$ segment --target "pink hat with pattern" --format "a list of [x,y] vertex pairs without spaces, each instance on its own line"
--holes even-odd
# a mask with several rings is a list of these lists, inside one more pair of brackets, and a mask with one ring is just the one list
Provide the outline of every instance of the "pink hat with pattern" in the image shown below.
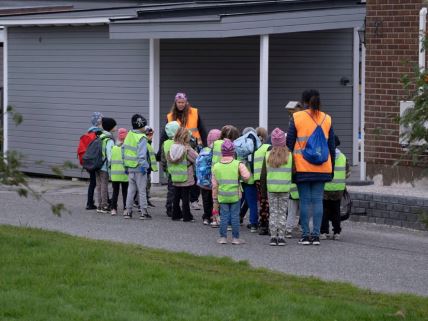
[[219,139],[220,139],[221,133],[222,132],[218,129],[213,129],[208,133],[207,142],[208,146],[212,146],[210,145],[214,143],[213,142]]
[[177,93],[175,96],[175,101],[180,100],[178,99],[183,99],[187,101],[187,95],[184,93]]
[[286,143],[286,136],[284,132],[280,129],[279,128],[275,128],[272,132],[271,134],[271,138],[272,146],[275,147],[285,147]]

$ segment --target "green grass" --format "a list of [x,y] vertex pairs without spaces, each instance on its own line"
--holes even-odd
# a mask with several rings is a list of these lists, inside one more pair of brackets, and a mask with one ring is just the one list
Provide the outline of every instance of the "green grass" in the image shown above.
[[246,262],[236,262],[226,258],[200,257],[182,253],[174,253],[118,243],[90,240],[42,230],[0,226],[0,320],[68,320],[187,320],[222,320],[299,320],[303,321],[364,320],[428,320],[428,299],[410,295],[387,295],[359,289],[346,283],[325,282],[315,278],[296,277],[250,267]]

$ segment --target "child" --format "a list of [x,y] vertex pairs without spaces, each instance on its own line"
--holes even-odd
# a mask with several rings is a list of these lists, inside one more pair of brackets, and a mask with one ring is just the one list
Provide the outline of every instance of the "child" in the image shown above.
[[161,164],[164,171],[167,175],[168,181],[168,187],[166,202],[166,213],[168,217],[172,217],[173,205],[174,191],[174,187],[171,180],[171,176],[168,172],[166,155],[167,156],[171,147],[173,143],[173,138],[177,131],[180,127],[179,123],[175,121],[167,123],[165,127],[165,131],[168,137],[168,139],[164,141],[161,147]]
[[[89,171],[90,178],[90,182],[88,188],[86,210],[96,210],[97,208],[95,205],[94,197],[94,193],[96,186],[96,175],[94,171]],[[99,112],[94,112],[91,117],[91,124],[92,126],[88,129],[87,133],[95,133],[95,135],[97,135],[101,134],[102,130],[102,121],[103,115]]]
[[[334,169],[334,176],[332,181],[325,184],[324,189],[323,209],[324,208],[321,230],[320,239],[324,240],[329,237],[329,221],[332,221],[333,231],[333,240],[340,240],[341,227],[340,206],[342,197],[346,187],[345,180],[350,174],[350,169],[348,161],[345,155],[337,148],[336,148],[336,155]],[[336,147],[341,144],[339,138],[335,134],[335,143]]]
[[148,206],[152,207],[156,207],[155,206],[150,200],[151,178],[151,172],[157,172],[158,170],[157,162],[155,154],[152,145],[153,136],[154,132],[152,128],[147,126],[145,131],[148,142],[147,147],[148,153],[147,158],[149,161],[150,166],[147,175],[146,195]]
[[[299,219],[299,201],[300,203],[299,196],[297,185],[293,182],[290,187],[290,195],[288,203],[288,212],[286,224],[286,228],[285,237],[288,238],[292,238],[293,234],[291,233],[298,227]],[[291,153],[288,157],[292,157]]]
[[[249,220],[250,222],[247,226],[251,233],[256,233],[258,230],[258,208],[257,189],[255,183],[253,173],[254,175],[254,159],[252,159],[253,155],[251,155],[242,160],[244,161],[252,176],[247,182],[243,182],[242,185],[244,192],[244,199],[246,203],[250,210],[250,216]],[[253,127],[248,127],[243,130],[242,134],[244,135],[250,132],[256,137],[258,135]],[[240,213],[244,216],[246,213]]]
[[211,184],[212,176],[212,150],[214,142],[220,139],[221,131],[217,129],[213,129],[208,133],[207,141],[208,147],[203,148],[196,161],[196,174],[198,181],[197,183],[201,190],[203,205],[204,212],[203,217],[203,225],[209,225],[212,221],[213,210],[212,187],[212,182]]
[[[212,167],[221,160],[221,146],[226,138],[232,142],[239,137],[239,130],[235,126],[231,125],[224,125],[221,130],[220,139],[214,141],[213,146],[213,150]],[[219,204],[214,199],[213,205],[213,209],[211,221],[211,227],[215,228],[219,227],[220,220],[219,215]]]
[[145,127],[147,123],[146,119],[142,116],[138,114],[133,115],[131,120],[133,129],[128,133],[122,146],[122,151],[125,168],[128,172],[128,177],[129,183],[124,218],[128,219],[132,218],[132,211],[135,193],[138,191],[139,199],[139,204],[141,208],[140,220],[152,218],[147,209],[146,187],[147,181],[147,173],[149,166],[147,159],[147,139],[145,133]]
[[[292,231],[298,227],[299,219],[299,207],[300,203],[298,190],[296,184],[292,182],[290,189],[290,196],[288,204],[288,212],[286,225],[286,229],[285,238],[292,238]],[[303,104],[307,104],[310,99],[310,91],[305,91],[302,96],[302,103],[296,101],[290,102],[286,105],[286,109],[288,113],[290,119],[294,113],[303,110]],[[292,157],[292,155],[289,156]]]
[[239,218],[241,193],[240,188],[240,177],[246,182],[251,176],[245,165],[234,159],[235,150],[233,144],[230,140],[226,139],[222,145],[221,151],[222,155],[220,162],[214,165],[212,179],[213,193],[213,197],[220,205],[220,214],[221,218],[220,223],[220,238],[216,241],[220,244],[227,244],[227,226],[231,221],[232,227],[232,244],[238,245],[245,243],[239,236],[240,229]]
[[116,121],[112,118],[103,117],[102,120],[102,124],[103,130],[99,138],[102,140],[102,156],[105,161],[102,166],[100,170],[96,171],[96,182],[99,204],[97,211],[99,213],[109,213],[110,211],[108,202],[109,196],[108,190],[109,180],[109,175],[108,171],[111,160],[111,151],[114,144],[113,134],[116,130]]
[[260,182],[260,176],[263,163],[267,152],[271,147],[271,145],[267,143],[268,136],[266,128],[260,127],[255,129],[262,144],[256,151],[254,155],[254,178],[260,203],[260,209],[259,214],[260,220],[259,235],[269,235],[269,204],[268,200],[266,196],[266,192],[262,193]]
[[270,212],[269,227],[271,236],[270,243],[271,246],[283,246],[286,244],[285,237],[287,210],[287,203],[289,198],[289,194],[291,182],[292,164],[292,159],[286,146],[286,137],[284,132],[278,128],[276,128],[271,132],[272,150],[267,153],[265,162],[263,163],[262,174],[268,192],[268,196],[270,207]]
[[[183,220],[183,222],[194,222],[194,219],[190,211],[190,188],[195,184],[194,175],[194,164],[198,155],[190,146],[190,134],[188,129],[180,127],[174,137],[174,141],[167,156],[168,167],[168,171],[171,176],[172,183],[175,191],[174,194],[172,220]],[[180,199],[182,203],[182,209],[180,209]]]
[[111,216],[117,215],[117,205],[120,187],[122,187],[122,191],[123,207],[125,212],[126,207],[126,203],[128,186],[128,176],[125,171],[121,149],[128,132],[125,128],[119,128],[118,133],[117,141],[117,145],[113,146],[111,151],[110,174],[113,190],[111,210]]

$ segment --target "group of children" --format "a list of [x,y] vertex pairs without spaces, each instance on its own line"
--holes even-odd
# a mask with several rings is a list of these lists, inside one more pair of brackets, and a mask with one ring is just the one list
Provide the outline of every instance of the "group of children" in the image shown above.
[[[173,221],[195,222],[190,209],[190,189],[196,184],[200,187],[203,203],[203,224],[219,228],[220,238],[216,241],[221,244],[228,243],[227,232],[230,228],[232,232],[232,245],[245,243],[240,237],[240,227],[249,208],[250,212],[248,230],[271,236],[269,244],[273,246],[282,246],[286,244],[285,238],[290,238],[298,231],[299,213],[299,197],[297,186],[292,183],[293,158],[286,145],[286,133],[276,127],[269,136],[264,128],[245,128],[241,134],[235,126],[227,125],[220,129],[212,129],[207,136],[207,146],[198,152],[192,142],[192,133],[174,120],[165,125],[165,131],[168,137],[161,146],[161,165],[168,178],[167,214]],[[151,219],[148,209],[150,204],[148,183],[151,171],[157,171],[157,161],[151,143],[153,132],[142,115],[136,114],[131,118],[132,128],[129,132],[123,127],[118,130],[117,139],[112,138],[116,128],[116,123],[113,118],[99,117],[97,135],[102,142],[104,165],[95,173],[99,204],[97,212],[117,215],[117,205],[120,188],[122,188],[124,218],[132,218],[134,202],[139,203],[140,219]],[[340,184],[328,183],[325,188],[324,217],[320,237],[326,239],[329,234],[329,221],[333,222],[334,239],[338,239],[341,231],[340,222],[340,202],[344,187],[345,171],[337,171]],[[345,155],[337,149],[336,154],[336,166],[349,169]],[[241,138],[252,139],[253,150],[248,155],[242,152],[246,147]],[[109,179],[112,183],[113,194],[110,202],[108,192]],[[336,136],[336,145],[341,144]]]

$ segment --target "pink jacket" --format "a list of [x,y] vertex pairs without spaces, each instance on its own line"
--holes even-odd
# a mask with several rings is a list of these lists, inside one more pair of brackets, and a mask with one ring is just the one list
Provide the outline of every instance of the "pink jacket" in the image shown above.
[[[247,168],[243,163],[239,163],[239,173],[241,177],[244,181],[248,181],[248,180],[251,176],[251,174]],[[218,204],[217,200],[218,188],[218,183],[213,171],[212,176],[212,189],[213,201]],[[226,157],[222,157],[220,161],[221,163],[226,164],[231,162],[235,159],[234,158],[230,156]],[[239,190],[239,195],[241,198],[241,190]]]

